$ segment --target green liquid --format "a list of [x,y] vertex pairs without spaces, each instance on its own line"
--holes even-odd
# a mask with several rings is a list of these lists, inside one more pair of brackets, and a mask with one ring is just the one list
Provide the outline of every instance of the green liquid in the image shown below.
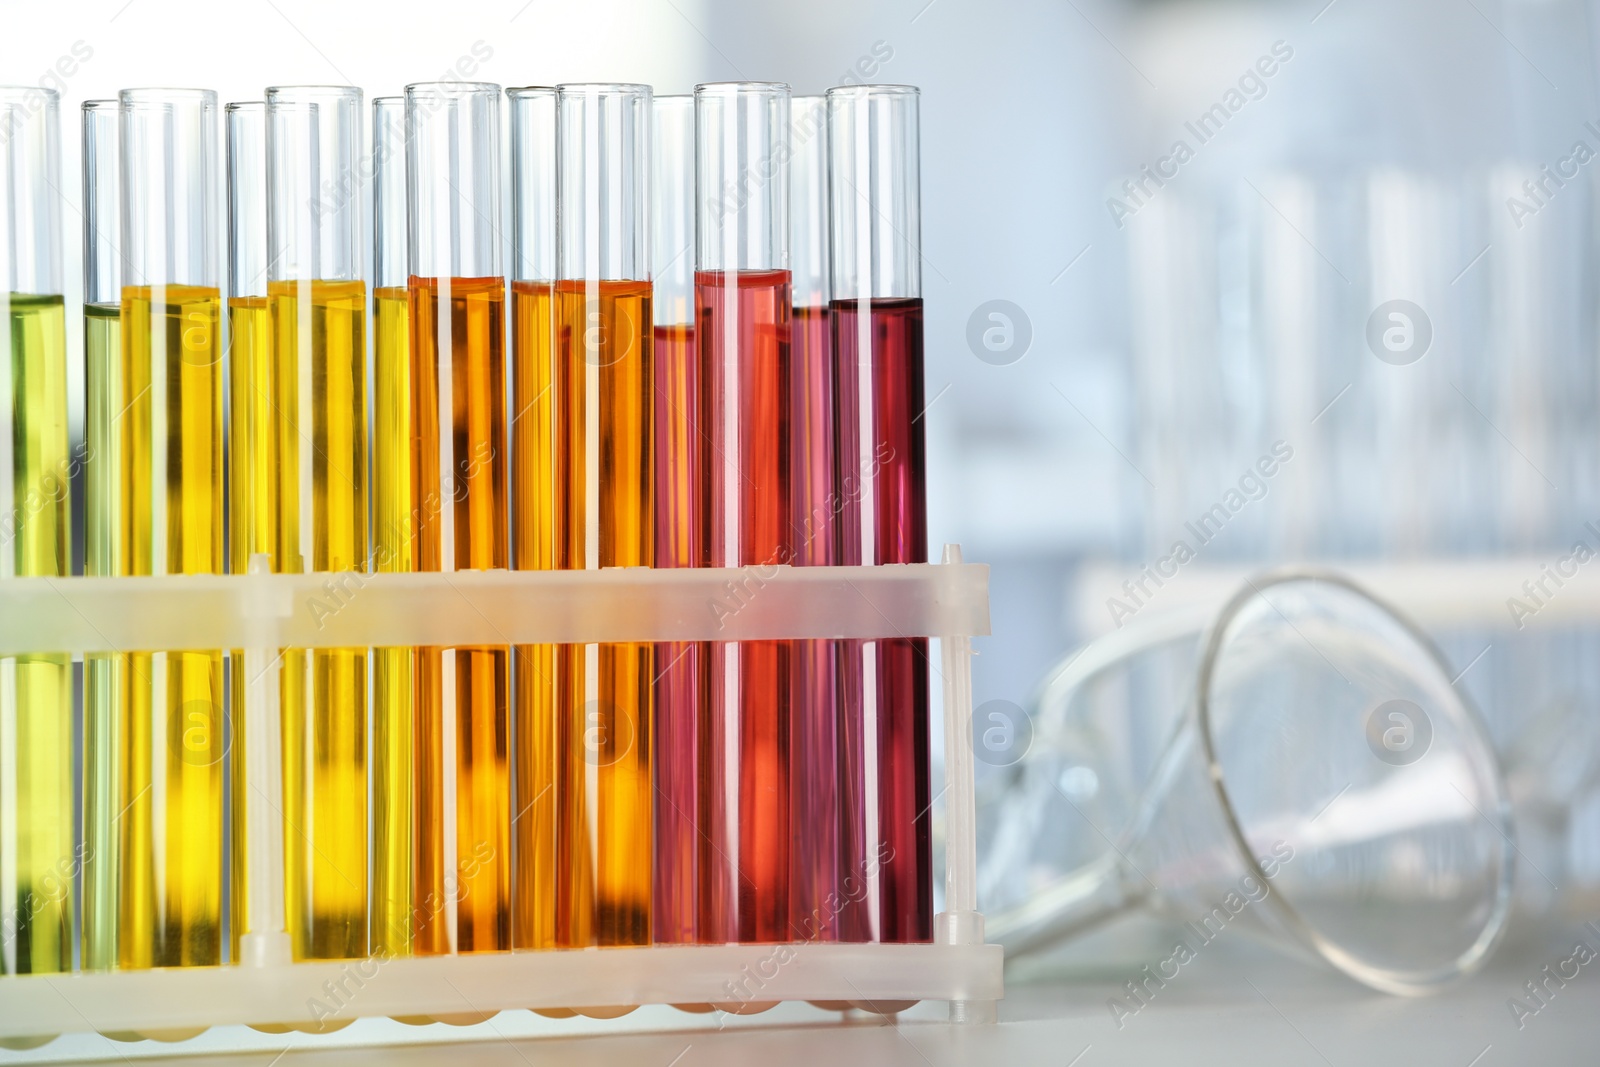
[[[72,661],[69,655],[31,655],[0,659],[0,908],[0,959],[8,973],[52,973],[72,970],[73,892],[78,860],[74,852],[72,738]],[[0,576],[61,576],[70,572],[70,480],[72,463],[67,419],[64,305],[62,297],[13,294],[7,296],[6,350],[0,379],[0,428],[10,429],[9,439],[0,439],[0,462],[10,461],[10,497],[0,493]]]
[[[117,898],[116,893],[117,851],[116,820],[119,810],[116,762],[120,693],[127,668],[124,657],[104,654],[85,656],[84,693],[84,841],[81,953],[83,970],[110,970],[116,963]],[[84,309],[86,411],[85,415],[86,575],[113,576],[122,573],[122,563],[117,559],[118,497],[117,420],[125,404],[120,376],[121,336],[119,305],[87,305]]]

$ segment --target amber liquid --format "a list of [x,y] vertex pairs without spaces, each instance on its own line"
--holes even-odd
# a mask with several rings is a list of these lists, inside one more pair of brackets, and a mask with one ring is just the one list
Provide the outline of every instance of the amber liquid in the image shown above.
[[[554,285],[520,280],[512,285],[512,494],[517,503],[511,528],[513,564],[519,570],[557,569],[564,545],[565,514],[561,489],[564,466],[558,409],[560,370],[556,356]],[[512,937],[516,948],[556,947],[558,729],[557,645],[522,645],[515,648],[513,707],[516,747],[512,829],[515,860]]]
[[[273,398],[270,431],[275,437],[277,491],[253,502],[256,510],[272,506],[274,571],[328,573],[367,569],[366,297],[363,281],[270,282]],[[285,917],[297,958],[354,958],[367,954],[366,650],[358,649],[283,649],[280,682],[285,860]],[[310,607],[322,619],[340,610],[358,587],[334,580]]]
[[[560,814],[557,829],[556,939],[563,946],[648,944],[651,939],[652,767],[654,647],[646,642],[593,646],[562,646],[557,656],[558,698],[557,746],[561,757],[556,786]],[[558,546],[556,566],[567,569],[653,565],[654,552],[653,507],[653,351],[650,283],[641,281],[559,281],[556,286],[557,396],[563,469],[559,476],[559,514],[564,517],[565,543]]]
[[[221,652],[140,652],[127,655],[128,687],[119,731],[120,775],[118,962],[123,969],[216,964],[221,961],[224,725]],[[219,339],[219,294],[213,287],[125,287],[122,305],[122,379],[128,400],[119,427],[121,528],[116,554],[127,574],[197,574],[223,572],[222,366]]]
[[[230,333],[229,401],[231,424],[227,444],[229,489],[228,500],[229,570],[235,574],[247,573],[251,554],[274,552],[274,518],[279,494],[277,436],[273,431],[275,388],[273,375],[268,302],[265,297],[230,297],[227,304]],[[230,701],[229,736],[236,740],[229,753],[231,775],[230,908],[231,959],[238,960],[240,936],[246,932],[248,907],[247,822],[248,800],[244,713],[247,682],[242,649],[234,649],[229,662]]]
[[[395,956],[412,954],[413,717],[413,650],[408,648],[374,648],[372,653],[373,843],[370,925],[373,948]],[[414,570],[415,523],[412,511],[412,429],[410,389],[408,292],[404,287],[378,287],[374,292],[373,541],[373,570],[382,573],[405,573]]]
[[[456,948],[460,953],[510,949],[509,651],[502,647],[419,648],[416,658],[415,732],[417,823],[414,863],[415,953],[432,955],[449,951],[447,916],[452,904],[456,910]],[[417,519],[417,569],[424,571],[505,568],[508,560],[503,282],[498,278],[451,278],[446,299],[436,278],[410,279],[414,489]],[[455,870],[445,877],[444,791],[445,689],[452,673],[456,760]]]

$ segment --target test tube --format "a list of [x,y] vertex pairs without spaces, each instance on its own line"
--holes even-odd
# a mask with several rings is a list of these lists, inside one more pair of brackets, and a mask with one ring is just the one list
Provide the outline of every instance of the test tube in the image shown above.
[[[250,557],[258,553],[274,554],[273,520],[280,492],[274,419],[267,280],[266,106],[265,101],[231,102],[224,107],[228,251],[228,384],[229,428],[226,443],[228,471],[228,567],[232,574],[248,573]],[[233,649],[229,661],[229,718],[231,793],[229,854],[230,886],[229,901],[230,959],[239,960],[240,937],[248,932],[248,782],[244,717],[247,683],[243,649]]]
[[[776,83],[714,83],[695,87],[697,162],[696,318],[699,360],[707,379],[707,437],[718,462],[708,465],[705,489],[710,560],[713,566],[764,568],[793,562],[789,443],[791,286],[788,258],[788,192],[789,86]],[[790,782],[791,642],[761,641],[714,647],[709,714],[722,716],[738,769],[728,782],[737,833],[734,863],[735,936],[741,942],[789,941],[791,856]],[[732,589],[726,601],[712,606],[719,619],[739,611],[744,601]]]
[[[520,570],[556,569],[563,531],[559,508],[560,453],[558,448],[560,375],[555,346],[556,204],[556,90],[548,86],[507,89],[510,112],[512,204],[512,368],[511,471],[514,506],[511,529],[513,566]],[[513,715],[514,760],[513,819],[514,877],[512,939],[516,948],[547,948],[556,946],[557,750],[558,698],[555,645],[525,645],[515,647]]]
[[[0,87],[0,295],[6,324],[0,359],[0,578],[65,575],[70,572],[70,513],[68,485],[74,463],[69,444],[61,235],[59,98],[56,91],[35,87]],[[74,886],[77,873],[73,763],[73,684],[71,655],[35,654],[0,659],[0,910],[0,968],[6,974],[69,972],[73,965]]]
[[[648,187],[652,93],[647,85],[571,84],[558,86],[558,198],[557,325],[562,451],[566,464],[561,505],[566,535],[557,566],[572,569],[653,565],[653,369]],[[557,938],[560,945],[638,945],[650,942],[654,649],[649,643],[561,646],[557,667],[563,710],[558,728],[564,763],[559,778]]]
[[[374,268],[372,446],[373,571],[404,574],[415,569],[416,528],[411,484],[415,473],[412,447],[407,240],[405,100],[398,95],[372,100],[372,155]],[[385,949],[390,956],[411,956],[413,933],[413,834],[417,823],[412,775],[413,747],[413,648],[379,647],[372,652],[373,844],[370,927],[374,953]]]
[[[123,389],[129,400],[119,421],[122,472],[123,572],[137,576],[223,572],[222,424],[216,95],[208,90],[134,89],[121,92],[121,174]],[[130,652],[128,690],[118,741],[121,753],[119,966],[124,969],[217,964],[221,961],[225,729],[221,651]]]
[[[354,87],[290,86],[267,89],[268,301],[274,386],[270,432],[275,439],[277,498],[252,502],[269,511],[273,539],[272,566],[276,572],[357,573],[368,570],[366,302],[361,235],[362,92]],[[367,955],[367,654],[364,648],[290,649],[281,652],[280,709],[283,736],[286,920],[296,958],[342,959]],[[340,611],[357,586],[334,578],[328,598],[311,606],[322,616]]]
[[[121,269],[118,191],[119,104],[115,99],[87,100],[82,107],[82,138],[85,395],[84,445],[85,575],[107,577],[121,573],[118,557],[119,541],[117,418],[123,408],[120,312]],[[118,774],[116,758],[121,679],[125,676],[125,660],[116,654],[90,654],[84,658],[82,904],[80,959],[84,971],[109,971],[116,963]]]
[[[790,252],[792,276],[791,370],[793,530],[796,566],[838,564],[838,532],[835,521],[841,495],[836,481],[834,410],[837,370],[834,366],[829,286],[827,136],[825,99],[820,96],[798,96],[791,101],[790,154]],[[808,641],[794,643],[791,753],[794,842],[791,928],[806,940],[865,940],[863,897],[843,882],[841,856],[858,854],[865,835],[864,798],[847,788],[865,779],[861,774],[841,774],[840,759],[850,759],[859,771],[863,747],[859,724],[841,721],[838,694],[838,646],[832,642]]]
[[[667,568],[707,566],[702,466],[704,461],[702,387],[694,330],[695,164],[694,96],[680,95],[653,98],[652,223],[655,408],[655,566]],[[711,649],[709,643],[669,642],[656,646],[655,723],[655,877],[653,895],[653,938],[661,944],[730,939],[726,826],[723,799],[723,734],[721,718],[708,715],[707,688]]]
[[[406,96],[413,427],[416,456],[417,568],[424,571],[505,568],[508,564],[507,460],[504,345],[504,283],[500,263],[499,85],[444,82],[409,85]],[[459,953],[510,948],[509,656],[507,647],[422,648],[417,654],[416,779],[422,813],[416,833],[416,954],[446,953],[451,926]],[[454,797],[454,820],[447,819],[446,797]]]
[[[839,86],[827,92],[830,175],[830,249],[833,333],[838,369],[838,483],[842,494],[840,563],[848,566],[927,562],[926,455],[922,419],[924,400],[917,89],[909,86]],[[841,791],[868,797],[866,846],[846,856],[845,878],[863,886],[876,939],[888,942],[927,942],[932,936],[932,909],[928,651],[926,638],[894,639],[848,643],[840,677],[845,720],[876,741],[875,767],[867,767]],[[856,775],[853,759],[842,764]]]

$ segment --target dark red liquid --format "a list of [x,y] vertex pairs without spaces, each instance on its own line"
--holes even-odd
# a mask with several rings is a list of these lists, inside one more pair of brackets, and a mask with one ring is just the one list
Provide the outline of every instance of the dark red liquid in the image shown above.
[[[792,643],[793,705],[791,711],[791,798],[793,825],[791,932],[804,940],[839,940],[846,910],[859,910],[842,887],[841,818],[847,816],[861,825],[850,838],[859,842],[865,833],[864,808],[856,796],[854,808],[844,808],[841,794],[838,648],[835,642],[802,641]],[[838,560],[839,548],[835,442],[836,369],[833,360],[832,318],[827,307],[803,307],[793,309],[791,363],[795,565],[832,565]]]
[[[765,565],[791,562],[794,556],[790,475],[790,276],[788,271],[743,271],[732,274],[702,271],[696,274],[697,342],[707,386],[708,437],[707,478],[708,545],[713,565],[747,568],[747,574],[717,610],[730,615],[759,594]],[[790,787],[790,642],[765,641],[716,646],[712,671],[711,715],[717,716],[731,698],[737,702],[738,810],[735,931],[739,942],[789,941],[791,852]]]
[[[922,301],[918,298],[872,300],[864,318],[858,301],[835,301],[832,306],[838,382],[838,478],[841,495],[841,565],[925,563],[927,559],[926,452],[922,420],[924,393]],[[845,643],[841,682],[842,721],[857,726],[866,721],[865,696],[876,699],[879,842],[874,850],[847,837],[855,831],[850,818],[842,822],[842,851],[849,863],[843,885],[865,884],[872,869],[878,872],[879,939],[888,942],[926,942],[932,939],[932,873],[928,655],[927,640],[918,638]],[[840,738],[843,796],[866,791],[862,739],[847,729]],[[844,939],[859,940],[859,927],[840,931]],[[871,694],[864,692],[868,666],[875,679]]]

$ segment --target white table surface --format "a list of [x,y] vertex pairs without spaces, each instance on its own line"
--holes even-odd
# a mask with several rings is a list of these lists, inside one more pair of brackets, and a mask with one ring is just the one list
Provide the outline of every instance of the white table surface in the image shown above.
[[[192,1067],[284,1064],[289,1067],[367,1064],[538,1067],[624,1063],[649,1066],[829,1067],[852,1064],[940,1067],[957,1064],[1046,1064],[1073,1067],[1146,1064],[1243,1067],[1255,1065],[1445,1065],[1449,1067],[1600,1064],[1600,957],[1587,966],[1519,1029],[1506,1003],[1546,966],[1567,957],[1578,937],[1600,950],[1600,936],[1583,928],[1581,915],[1535,928],[1524,922],[1481,974],[1434,997],[1404,999],[1375,993],[1335,974],[1239,939],[1218,939],[1119,1029],[1105,1002],[1147,962],[1160,958],[1169,937],[1148,922],[1131,922],[1044,960],[1017,964],[996,1026],[954,1026],[942,1020],[944,1005],[921,1005],[892,1022],[865,1015],[844,1020],[796,1004],[740,1021],[690,1016],[664,1009],[619,1020],[630,1032],[571,1036],[573,1027],[602,1025],[584,1022],[536,1021],[547,1036],[519,1036],[526,1013],[507,1013],[480,1030],[488,1039],[458,1041],[443,1027],[427,1028],[435,1043],[405,1047],[318,1049],[307,1043],[276,1051],[184,1057]],[[156,1051],[145,1042],[122,1050]],[[119,1062],[120,1053],[108,1045],[104,1054]]]

